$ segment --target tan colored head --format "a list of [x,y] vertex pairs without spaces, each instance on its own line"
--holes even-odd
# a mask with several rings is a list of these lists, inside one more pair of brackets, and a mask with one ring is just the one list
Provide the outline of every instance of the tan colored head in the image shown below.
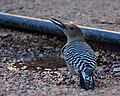
[[64,32],[68,39],[68,40],[72,41],[70,40],[79,39],[82,41],[84,41],[84,34],[78,26],[78,25],[72,22],[68,23],[69,24],[64,24],[64,23],[54,18],[52,18],[51,21],[56,25]]

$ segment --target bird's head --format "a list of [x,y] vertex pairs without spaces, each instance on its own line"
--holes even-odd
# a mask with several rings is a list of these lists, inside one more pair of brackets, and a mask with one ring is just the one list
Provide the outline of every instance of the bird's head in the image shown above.
[[69,24],[64,24],[64,23],[54,18],[52,18],[51,21],[56,25],[64,32],[68,39],[77,39],[75,38],[79,39],[84,40],[84,34],[78,26],[78,25],[72,22],[68,23]]

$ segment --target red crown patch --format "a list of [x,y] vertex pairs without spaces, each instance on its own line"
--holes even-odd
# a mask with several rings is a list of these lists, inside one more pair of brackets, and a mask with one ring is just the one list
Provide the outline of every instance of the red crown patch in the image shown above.
[[73,22],[70,22],[70,25],[75,28],[79,28],[77,24]]

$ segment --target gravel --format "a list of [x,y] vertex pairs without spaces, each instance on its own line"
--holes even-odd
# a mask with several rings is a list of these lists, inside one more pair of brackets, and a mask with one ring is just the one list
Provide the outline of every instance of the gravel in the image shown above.
[[[63,45],[65,44],[66,40],[62,38],[62,39],[57,37],[46,34],[37,34],[39,33],[31,34],[29,30],[22,31],[24,30],[19,30],[9,29],[4,27],[0,27],[0,85],[0,96],[81,96],[81,93],[86,94],[86,92],[80,89],[79,81],[79,77],[73,76],[69,73],[64,60],[60,58],[60,51]],[[91,2],[88,0],[30,0],[0,0],[0,11],[5,12],[17,14],[27,16],[39,18],[47,18],[56,17],[61,19],[67,22],[71,20],[77,22],[75,23],[81,24],[85,26],[89,26],[93,27],[106,29],[118,31],[120,30],[120,16],[119,0],[92,0]],[[104,48],[102,49],[101,45],[97,45],[94,41],[92,43],[88,41],[88,42],[95,52],[95,54],[97,57],[97,76],[100,78],[95,78],[95,84],[96,84],[94,92],[94,96],[119,96],[120,92],[120,52],[114,51],[109,50]]]

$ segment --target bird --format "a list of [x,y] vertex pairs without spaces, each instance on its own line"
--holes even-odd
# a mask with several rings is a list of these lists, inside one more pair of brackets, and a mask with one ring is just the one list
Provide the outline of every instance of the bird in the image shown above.
[[86,42],[85,39],[85,35],[82,31],[80,27],[75,23],[72,22],[68,23],[64,23],[61,21],[57,19],[53,18],[51,18],[50,21],[61,29],[67,38],[67,42],[63,47],[61,51],[61,56],[65,61],[67,65],[68,69],[72,75],[76,75],[80,77],[80,83],[81,89],[84,89],[86,91],[90,90],[94,90],[95,89],[95,85],[93,75],[96,69],[96,57],[93,50],[92,49]]

